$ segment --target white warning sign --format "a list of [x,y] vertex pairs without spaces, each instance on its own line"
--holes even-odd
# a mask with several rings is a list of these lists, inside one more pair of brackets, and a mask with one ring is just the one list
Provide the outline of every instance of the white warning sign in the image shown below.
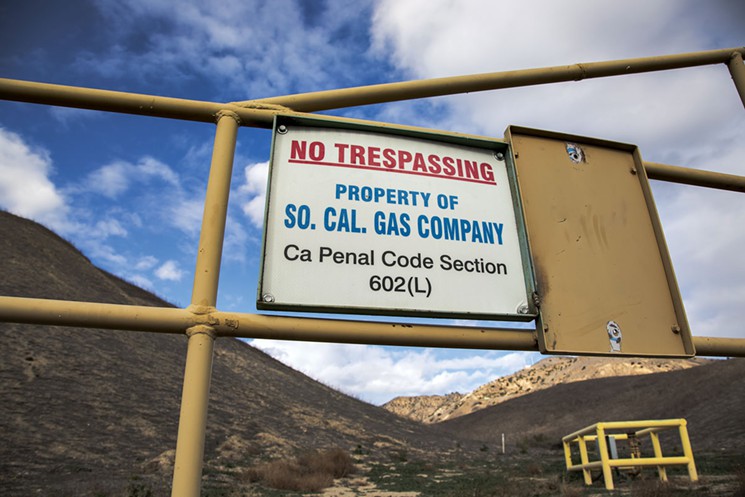
[[310,125],[306,122],[279,121],[275,128],[270,173],[261,276],[257,307],[267,309],[315,310],[329,312],[466,317],[529,320],[534,311],[529,300],[524,245],[508,173],[506,144],[488,141],[483,147],[387,133],[374,129],[343,129]]

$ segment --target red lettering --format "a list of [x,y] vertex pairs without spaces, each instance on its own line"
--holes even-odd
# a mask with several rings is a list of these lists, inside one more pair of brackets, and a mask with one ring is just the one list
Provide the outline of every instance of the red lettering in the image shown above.
[[455,174],[454,161],[455,160],[451,157],[447,156],[442,158],[443,166],[443,173],[446,175],[451,176]]
[[364,147],[360,145],[352,145],[351,148],[350,159],[350,163],[356,165],[365,165],[364,153],[365,151]]
[[396,151],[389,148],[384,149],[382,154],[383,156],[383,161],[382,166],[388,168],[395,168],[396,164]]
[[373,166],[380,167],[380,147],[368,147],[368,165]]
[[321,142],[315,141],[311,143],[309,149],[309,153],[311,160],[318,161],[322,161],[325,157],[325,145]]
[[414,156],[414,162],[412,170],[417,171],[426,172],[426,168],[424,158],[422,154],[417,152]]
[[291,146],[291,159],[305,160],[306,156],[306,149],[307,141],[301,141],[293,140]]
[[402,150],[401,149],[398,153],[398,168],[401,169],[405,169],[406,163],[411,162],[413,158],[413,156],[410,152]]
[[335,146],[338,150],[338,162],[343,164],[344,162],[345,164],[345,153],[349,146],[348,144],[344,144],[336,143]]
[[491,182],[494,181],[494,175],[493,170],[490,164],[486,163],[481,163],[480,167],[481,169],[481,177],[486,180]]
[[478,165],[476,161],[464,160],[465,172],[465,177],[470,178],[479,179]]
[[440,157],[434,154],[430,154],[428,157],[428,161],[430,165],[429,172],[433,174],[440,174],[442,168],[440,162]]

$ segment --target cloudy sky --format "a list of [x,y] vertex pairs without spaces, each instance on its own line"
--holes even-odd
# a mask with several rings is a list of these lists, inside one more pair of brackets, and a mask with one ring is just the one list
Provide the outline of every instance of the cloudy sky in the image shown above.
[[[358,85],[735,47],[745,45],[745,3],[738,0],[700,2],[693,0],[566,1],[326,0],[223,0],[70,0],[63,2],[30,0],[0,4],[0,77],[214,101],[233,101]],[[0,101],[0,208],[41,222],[73,242],[98,265],[183,306],[189,304],[200,221],[214,131],[212,125]],[[745,175],[745,114],[725,66],[710,67],[473,94],[336,111],[331,114],[499,137],[510,123],[638,144],[645,160]],[[739,313],[745,297],[745,264],[740,251],[745,244],[745,197],[732,193],[655,182],[654,191],[693,333],[705,336],[745,336]],[[463,392],[537,360],[537,354],[295,343],[260,340],[253,343],[296,368],[375,404],[399,395]],[[242,127],[237,147],[218,307],[226,311],[254,312],[270,132]]]

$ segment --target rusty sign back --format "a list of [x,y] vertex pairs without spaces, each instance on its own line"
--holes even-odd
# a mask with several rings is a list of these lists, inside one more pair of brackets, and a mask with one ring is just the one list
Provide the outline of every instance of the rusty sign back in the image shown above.
[[536,277],[540,314],[537,328],[541,352],[556,353],[686,357],[694,355],[692,339],[668,252],[641,158],[635,146],[511,126],[507,133],[511,141]]

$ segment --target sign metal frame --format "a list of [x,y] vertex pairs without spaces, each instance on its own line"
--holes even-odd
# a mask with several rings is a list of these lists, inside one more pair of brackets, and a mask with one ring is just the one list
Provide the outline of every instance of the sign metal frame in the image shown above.
[[[447,318],[529,322],[534,320],[538,313],[534,298],[535,286],[521,203],[510,145],[502,140],[443,132],[425,132],[400,126],[354,123],[347,120],[342,121],[326,118],[312,118],[289,115],[278,115],[275,119],[270,162],[262,244],[262,251],[256,307],[260,310],[376,315],[402,316],[436,318]],[[277,150],[276,137],[294,127],[351,131],[374,135],[410,138],[420,141],[478,149],[491,152],[505,167],[511,200],[516,229],[522,277],[525,287],[524,305],[512,312],[484,312],[402,308],[375,306],[302,304],[283,302],[267,289],[266,282],[268,239],[276,227],[269,225],[273,199],[273,183]],[[462,292],[468,289],[458,288],[448,290]]]

